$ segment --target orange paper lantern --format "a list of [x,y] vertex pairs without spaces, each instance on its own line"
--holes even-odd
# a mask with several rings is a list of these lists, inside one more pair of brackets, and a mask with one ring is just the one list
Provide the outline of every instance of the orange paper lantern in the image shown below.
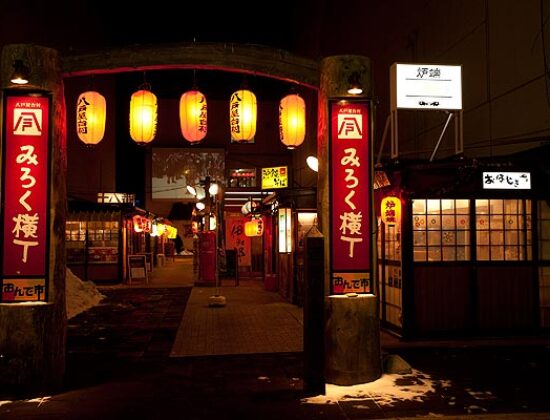
[[141,89],[132,94],[130,105],[130,134],[132,139],[137,143],[141,145],[147,144],[153,140],[156,134],[157,118],[157,98],[149,89]]
[[279,129],[281,142],[289,149],[293,149],[299,146],[303,143],[305,136],[305,102],[298,94],[291,94],[286,96],[280,101],[279,110]]
[[230,104],[230,118],[231,140],[239,143],[253,142],[256,130],[257,107],[256,96],[250,90],[238,90],[231,95]]
[[183,137],[188,141],[192,143],[200,142],[207,135],[207,102],[205,97],[199,90],[191,90],[181,95],[179,111],[180,119],[180,126]]
[[81,94],[78,98],[76,106],[76,124],[77,134],[80,140],[87,145],[96,145],[103,139],[105,131],[106,113],[106,100],[100,93],[93,91],[88,91]]
[[400,223],[401,217],[401,200],[397,197],[393,196],[389,196],[382,199],[381,204],[381,216],[382,222],[389,226],[393,226]]
[[259,219],[252,219],[252,220],[245,223],[244,227],[245,235],[249,237],[260,236],[262,236],[263,232],[263,222],[261,218],[257,218]]

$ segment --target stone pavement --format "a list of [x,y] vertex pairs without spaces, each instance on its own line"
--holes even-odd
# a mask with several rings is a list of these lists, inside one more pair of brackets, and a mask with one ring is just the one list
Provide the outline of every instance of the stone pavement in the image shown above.
[[[107,296],[102,303],[70,320],[68,330],[66,383],[64,388],[47,394],[17,395],[11,390],[0,390],[0,419],[282,419],[398,419],[428,417],[442,417],[454,419],[550,419],[550,403],[548,383],[550,372],[550,346],[545,339],[500,340],[405,343],[383,334],[383,353],[401,355],[412,367],[411,373],[387,375],[372,383],[343,388],[327,384],[326,395],[310,395],[303,390],[303,354],[299,351],[281,351],[229,354],[229,350],[208,343],[208,333],[188,334],[185,330],[197,326],[185,318],[192,313],[216,318],[232,311],[249,311],[231,307],[253,305],[255,299],[265,299],[267,304],[238,319],[245,326],[283,316],[272,309],[288,305],[270,291],[260,298],[261,288],[254,284],[235,286],[226,281],[220,290],[227,298],[226,308],[206,308],[204,298],[215,289],[190,287],[188,263],[177,260],[166,267],[173,279],[162,279],[163,269],[156,270],[149,285],[107,286],[100,289]],[[228,320],[206,322],[201,324],[214,335],[228,327]],[[248,341],[266,341],[265,335],[246,333]],[[181,352],[194,350],[197,354],[174,357],[178,345]],[[299,315],[287,315],[294,320],[294,328],[300,329]],[[205,352],[216,351],[224,355],[198,354],[201,346]],[[253,344],[235,345],[242,350]],[[197,339],[197,344],[182,343]],[[293,329],[289,323],[282,331]],[[230,340],[232,334],[227,334],[223,340]],[[282,323],[274,322],[271,329]]]
[[301,308],[283,301],[277,293],[264,291],[258,281],[240,281],[239,287],[220,287],[218,293],[226,299],[225,307],[209,306],[209,297],[216,293],[212,288],[194,287],[190,297],[171,352],[171,357],[264,353],[299,352],[303,351],[303,312]]

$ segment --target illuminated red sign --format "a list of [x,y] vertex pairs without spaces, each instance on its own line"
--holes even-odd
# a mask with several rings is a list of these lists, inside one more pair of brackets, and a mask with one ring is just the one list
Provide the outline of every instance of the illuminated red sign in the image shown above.
[[331,197],[330,203],[331,219],[331,263],[332,291],[336,293],[355,292],[370,292],[371,248],[371,210],[370,203],[371,185],[370,172],[371,164],[369,130],[369,109],[366,103],[331,103],[330,153]]
[[36,96],[7,96],[5,100],[2,188],[3,219],[2,268],[2,301],[45,300],[48,255],[49,205],[49,167],[50,163],[49,108],[49,98]]

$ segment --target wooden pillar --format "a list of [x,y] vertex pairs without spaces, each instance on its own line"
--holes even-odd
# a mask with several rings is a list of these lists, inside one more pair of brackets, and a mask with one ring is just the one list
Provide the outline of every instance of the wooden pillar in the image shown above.
[[[338,296],[326,296],[325,301],[325,372],[327,382],[342,385],[350,385],[374,380],[380,376],[382,372],[378,310],[378,297],[374,295],[362,295],[354,296],[340,295]],[[368,57],[353,55],[339,55],[324,58],[320,64],[320,89],[318,97],[318,134],[317,153],[319,164],[317,196],[317,203],[319,227],[325,238],[325,271],[324,280],[326,293],[330,294],[331,246],[330,223],[329,143],[330,139],[329,114],[330,102],[337,100],[372,100],[374,94],[371,62]],[[362,95],[351,95],[347,91],[353,78],[364,88]],[[371,261],[371,279],[376,279],[375,262]],[[372,142],[373,111],[371,106],[370,130]],[[375,235],[372,231],[371,246],[376,247]],[[372,155],[371,157],[371,180],[372,178]]]
[[65,300],[65,240],[66,202],[66,137],[65,104],[60,59],[56,50],[34,45],[15,44],[3,46],[0,62],[0,84],[3,95],[6,89],[14,89],[9,80],[14,60],[21,59],[30,70],[30,84],[15,88],[23,94],[27,91],[41,91],[50,94],[52,98],[50,128],[51,135],[50,186],[49,262],[48,302],[39,304],[0,303],[0,388],[15,393],[35,391],[55,390],[62,386],[65,369],[65,351],[67,322]]

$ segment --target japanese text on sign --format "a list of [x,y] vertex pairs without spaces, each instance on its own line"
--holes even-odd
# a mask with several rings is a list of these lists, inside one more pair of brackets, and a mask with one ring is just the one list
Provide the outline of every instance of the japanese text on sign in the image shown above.
[[368,292],[368,281],[370,277],[371,257],[371,245],[370,228],[371,224],[370,155],[368,107],[363,103],[333,103],[331,107],[330,169],[331,181],[330,217],[331,223],[331,256],[332,288],[334,293]]
[[45,286],[45,279],[15,279],[8,281],[4,281],[2,287],[2,300],[7,302],[30,301],[44,301],[46,293]]
[[332,273],[331,284],[332,282],[332,290],[334,294],[351,293],[373,293],[370,278],[370,273]]
[[286,188],[288,185],[288,169],[286,165],[281,167],[262,168],[262,189],[281,188]]
[[506,172],[483,172],[483,189],[531,189],[531,184],[530,173]]
[[[2,183],[3,221],[5,228],[3,234],[2,276],[3,280],[2,301],[27,300],[45,300],[45,293],[39,286],[45,287],[46,264],[47,258],[48,216],[49,128],[49,99],[44,97],[6,96],[6,107],[5,140],[3,147],[4,169]],[[36,276],[41,278],[37,284],[23,285],[20,278],[7,279],[16,276]]]
[[332,197],[331,201],[332,213],[332,230],[333,260],[334,270],[367,270],[370,266],[370,227],[369,179],[370,173],[369,169],[370,161],[369,152],[367,108],[365,104],[349,104],[345,105],[333,104],[331,151]]
[[462,109],[462,85],[461,66],[456,65],[404,64],[394,63],[390,69],[390,84],[391,110],[402,108],[409,109]]

